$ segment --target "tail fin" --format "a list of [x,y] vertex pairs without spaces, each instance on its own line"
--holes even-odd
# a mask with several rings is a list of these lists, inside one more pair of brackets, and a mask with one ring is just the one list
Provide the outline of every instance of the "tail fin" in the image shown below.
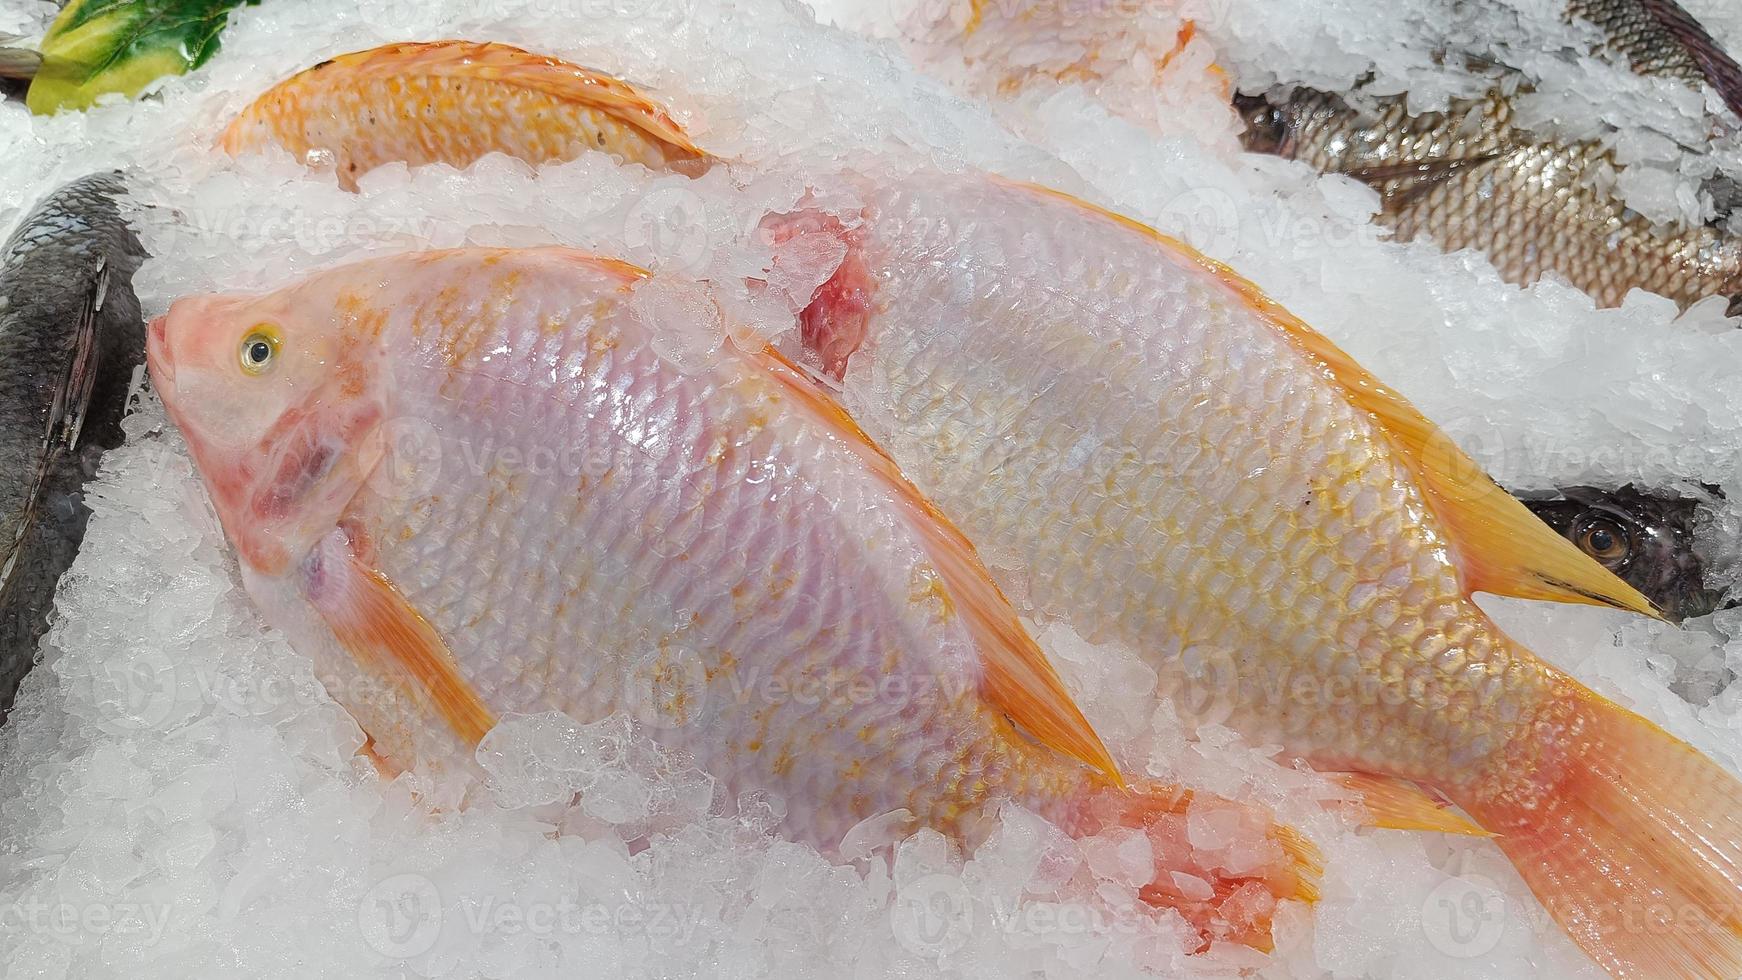
[[1534,740],[1530,773],[1460,803],[1485,827],[1499,835],[1497,842],[1552,916],[1587,953],[1617,977],[1734,978],[1742,975],[1742,783],[1697,751],[1646,720],[1568,680],[1540,729],[1555,732],[1555,738]]
[[1082,803],[1076,832],[1087,837],[1118,827],[1140,830],[1149,838],[1155,862],[1154,878],[1140,889],[1139,896],[1152,906],[1175,909],[1198,930],[1204,948],[1217,941],[1237,942],[1268,953],[1273,946],[1270,923],[1281,900],[1316,901],[1322,866],[1317,848],[1295,830],[1277,823],[1265,810],[1163,784],[1147,783],[1124,788],[1101,786]]

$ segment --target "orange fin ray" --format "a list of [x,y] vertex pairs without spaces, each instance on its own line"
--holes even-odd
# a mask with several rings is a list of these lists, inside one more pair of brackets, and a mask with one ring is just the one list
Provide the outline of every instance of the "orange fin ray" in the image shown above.
[[1360,794],[1366,825],[1381,829],[1437,832],[1467,836],[1490,837],[1495,836],[1452,808],[1445,802],[1429,794],[1413,782],[1399,778],[1364,772],[1330,774],[1341,785]]
[[1106,746],[1082,713],[1038,644],[1021,624],[1013,607],[996,585],[969,541],[900,471],[896,464],[825,391],[771,346],[755,357],[771,378],[848,445],[905,506],[951,598],[975,636],[981,656],[983,693],[1018,726],[1042,744],[1091,766],[1118,784],[1124,781]]
[[1617,977],[1709,978],[1742,976],[1742,782],[1688,745],[1648,721],[1565,678],[1546,722],[1568,733],[1565,745],[1533,771],[1503,774],[1458,800],[1479,822],[1497,833],[1496,842],[1555,920],[1594,959]]
[[345,546],[342,556],[335,555],[339,548],[323,547],[325,562],[321,587],[311,590],[310,600],[338,640],[360,663],[371,664],[393,676],[427,703],[465,744],[474,745],[495,725],[495,718],[460,672],[452,654],[434,628],[381,573],[362,562]]
[[1352,403],[1373,418],[1416,479],[1429,507],[1446,533],[1467,593],[1484,592],[1513,597],[1608,606],[1659,618],[1663,615],[1649,599],[1555,532],[1497,484],[1436,425],[1330,341],[1228,267],[1132,219],[1047,187],[1019,184],[1039,194],[1068,202],[1141,234],[1223,282],[1304,355],[1321,365]]

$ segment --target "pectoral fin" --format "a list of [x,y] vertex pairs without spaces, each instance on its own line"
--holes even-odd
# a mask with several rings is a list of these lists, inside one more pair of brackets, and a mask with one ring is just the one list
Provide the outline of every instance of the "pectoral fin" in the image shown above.
[[439,634],[383,575],[357,558],[346,543],[324,543],[318,570],[312,576],[307,596],[342,645],[359,661],[395,679],[433,709],[466,745],[475,745],[496,721],[463,675]]

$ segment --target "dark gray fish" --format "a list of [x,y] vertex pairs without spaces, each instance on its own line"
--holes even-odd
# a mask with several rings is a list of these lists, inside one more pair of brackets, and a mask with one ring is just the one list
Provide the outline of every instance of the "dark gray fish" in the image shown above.
[[136,367],[143,361],[144,323],[130,282],[145,253],[119,213],[115,198],[125,190],[117,174],[100,174],[79,179],[54,192],[29,213],[0,250],[0,722],[5,718],[21,681],[34,664],[39,640],[46,631],[56,584],[78,550],[88,516],[81,492],[101,451],[122,443],[121,420]]
[[[1484,97],[1453,102],[1447,111],[1410,115],[1403,95],[1375,98],[1376,109],[1359,109],[1337,95],[1303,88],[1235,98],[1247,125],[1247,149],[1302,160],[1322,171],[1345,174],[1372,185],[1382,196],[1381,220],[1403,241],[1426,237],[1448,250],[1475,248],[1485,252],[1506,280],[1527,285],[1552,270],[1606,306],[1617,305],[1634,286],[1669,297],[1684,307],[1712,294],[1732,297],[1732,310],[1742,307],[1742,243],[1721,226],[1727,212],[1705,226],[1688,229],[1663,228],[1632,211],[1609,189],[1608,174],[1619,169],[1608,150],[1595,143],[1559,143],[1515,128],[1512,100],[1497,87]],[[1668,0],[1572,0],[1568,14],[1589,19],[1605,31],[1611,49],[1640,72],[1711,85],[1742,118],[1742,70],[1692,18]],[[1719,207],[1735,204],[1734,185],[1721,179],[1708,188]]]
[[1670,619],[1677,621],[1708,614],[1724,604],[1725,590],[1708,587],[1704,565],[1694,548],[1694,534],[1701,498],[1672,491],[1643,490],[1630,485],[1613,491],[1584,487],[1564,488],[1555,499],[1523,499],[1526,506],[1562,535],[1656,603]]

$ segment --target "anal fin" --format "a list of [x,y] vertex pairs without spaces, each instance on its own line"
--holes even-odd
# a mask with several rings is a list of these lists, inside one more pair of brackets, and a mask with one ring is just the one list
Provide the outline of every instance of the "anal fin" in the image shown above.
[[1449,804],[1431,796],[1413,782],[1399,778],[1364,772],[1348,772],[1333,775],[1333,779],[1344,787],[1360,794],[1369,826],[1384,829],[1437,832],[1469,836],[1490,837],[1494,835],[1451,808]]

